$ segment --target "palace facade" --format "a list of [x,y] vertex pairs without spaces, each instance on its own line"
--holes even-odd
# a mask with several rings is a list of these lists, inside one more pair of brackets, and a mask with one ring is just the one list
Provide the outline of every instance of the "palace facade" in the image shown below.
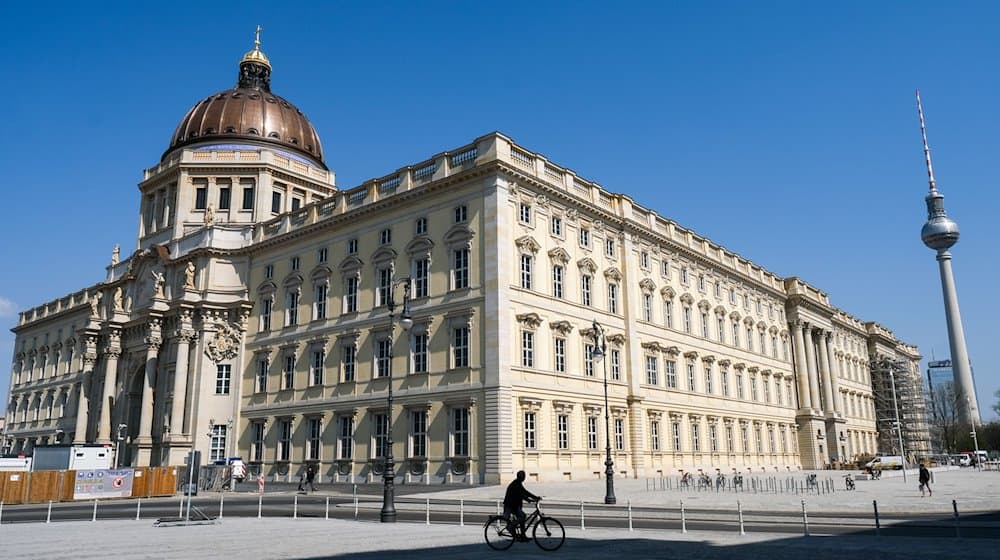
[[390,445],[402,482],[498,483],[522,468],[539,480],[601,477],[608,442],[619,476],[653,476],[697,469],[777,470],[819,468],[879,451],[870,365],[876,357],[902,361],[919,384],[919,351],[876,322],[863,321],[831,305],[826,293],[796,277],[782,278],[646,207],[590,181],[495,132],[349,189],[339,189],[324,159],[319,136],[301,110],[270,91],[271,64],[257,46],[241,60],[238,85],[200,100],[181,121],[159,163],[143,173],[137,243],[125,259],[116,250],[103,282],[21,313],[17,326],[5,446],[16,453],[50,442],[122,442],[122,465],[179,464],[193,447],[215,461],[237,454],[272,478],[291,479],[312,462],[325,482],[378,480]]

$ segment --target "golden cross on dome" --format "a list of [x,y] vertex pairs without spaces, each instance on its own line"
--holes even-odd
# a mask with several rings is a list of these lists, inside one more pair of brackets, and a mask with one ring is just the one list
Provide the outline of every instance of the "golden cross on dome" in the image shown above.
[[257,25],[255,35],[255,48],[259,49],[260,43],[260,34],[263,28],[259,25]]

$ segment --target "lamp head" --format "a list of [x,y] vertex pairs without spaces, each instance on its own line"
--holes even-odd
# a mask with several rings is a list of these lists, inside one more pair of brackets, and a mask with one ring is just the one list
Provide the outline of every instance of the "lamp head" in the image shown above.
[[601,346],[595,344],[594,348],[591,354],[592,358],[594,362],[599,363],[603,360],[605,353]]
[[404,310],[404,312],[400,320],[400,324],[404,331],[409,331],[413,325],[413,321],[408,312],[408,310]]

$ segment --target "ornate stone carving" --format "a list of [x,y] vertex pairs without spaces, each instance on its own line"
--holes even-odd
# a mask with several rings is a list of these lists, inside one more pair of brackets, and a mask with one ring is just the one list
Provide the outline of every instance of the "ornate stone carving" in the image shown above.
[[192,261],[188,261],[185,270],[185,274],[184,289],[195,289],[195,279],[196,267]]
[[206,344],[205,351],[206,355],[214,362],[218,363],[236,357],[241,339],[241,334],[238,329],[224,322],[219,322],[216,326],[216,330],[212,339]]
[[123,310],[123,291],[120,285],[115,289],[113,296],[114,310],[119,312]]
[[111,265],[113,266],[119,264],[120,260],[120,246],[116,243],[114,246],[111,259]]
[[527,328],[533,329],[537,329],[541,324],[542,320],[538,314],[534,313],[516,314],[516,320],[523,326]]
[[165,281],[165,277],[163,273],[156,270],[151,270],[151,275],[153,279],[153,288],[152,290],[154,298],[164,298],[163,286]]
[[550,328],[557,331],[563,335],[567,335],[573,330],[573,326],[567,321],[563,320],[550,323]]

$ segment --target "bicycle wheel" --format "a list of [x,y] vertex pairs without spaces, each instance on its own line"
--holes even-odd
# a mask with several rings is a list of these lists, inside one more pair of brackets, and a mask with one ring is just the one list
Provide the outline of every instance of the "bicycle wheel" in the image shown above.
[[554,518],[542,516],[533,528],[533,537],[537,545],[544,550],[548,551],[552,551],[556,550],[562,546],[565,540],[565,531],[561,522]]
[[505,550],[509,548],[513,545],[515,538],[507,520],[502,516],[494,515],[489,518],[485,524],[484,529],[485,540],[490,547],[496,550]]

